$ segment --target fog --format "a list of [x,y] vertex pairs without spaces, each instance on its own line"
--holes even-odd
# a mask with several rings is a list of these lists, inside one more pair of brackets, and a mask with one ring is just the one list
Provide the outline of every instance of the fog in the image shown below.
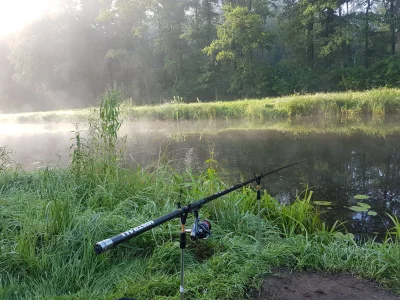
[[[119,138],[126,138],[126,145],[120,145],[126,147],[125,156],[121,162],[125,167],[146,166],[163,161],[175,164],[175,166],[191,166],[195,152],[192,146],[180,144],[185,141],[187,137],[195,135],[201,143],[203,135],[232,127],[234,123],[229,121],[219,121],[183,121],[179,122],[167,121],[160,121],[148,122],[144,121],[134,122],[124,122],[118,133]],[[32,170],[43,167],[69,167],[73,148],[75,133],[78,127],[82,138],[86,138],[89,125],[85,123],[19,123],[11,120],[3,120],[0,124],[0,145],[6,145],[7,149],[11,151],[11,159],[23,169]],[[195,169],[204,169],[204,161],[195,160]],[[240,122],[236,122],[237,126],[241,126]],[[204,139],[205,144],[209,143]],[[207,151],[202,156],[207,155]]]
[[[328,92],[350,90],[363,90],[382,86],[399,87],[398,77],[400,33],[399,23],[400,1],[364,1],[350,0],[345,2],[310,1],[306,3],[298,1],[244,0],[161,0],[157,1],[139,0],[56,0],[58,9],[50,14],[44,14],[21,30],[0,39],[0,113],[79,108],[97,104],[106,89],[115,86],[121,90],[125,98],[131,98],[134,105],[157,104],[167,102],[176,97],[188,102],[267,97],[301,93]],[[2,8],[4,13],[9,6],[5,4]],[[29,8],[22,4],[21,10]],[[22,13],[14,18],[22,18]]]

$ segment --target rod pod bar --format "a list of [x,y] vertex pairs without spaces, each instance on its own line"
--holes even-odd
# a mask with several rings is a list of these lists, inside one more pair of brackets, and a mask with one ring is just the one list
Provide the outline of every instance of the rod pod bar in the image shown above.
[[[256,180],[257,187],[256,185],[256,196],[258,208],[258,210],[257,214],[259,223],[257,235],[258,240],[260,249],[261,249],[262,238],[261,231],[261,221],[262,223],[261,216],[261,177]],[[259,176],[262,176],[262,172],[261,175]]]
[[273,174],[279,171],[298,164],[307,160],[313,159],[311,158],[304,159],[268,172],[267,172],[241,183],[234,185],[229,188],[204,198],[196,202],[194,202],[186,206],[180,208],[156,219],[149,221],[131,229],[121,233],[113,237],[98,242],[94,245],[94,249],[95,253],[100,254],[110,249],[115,246],[141,234],[170,220],[181,217],[182,215],[187,214],[199,209],[207,203],[255,181],[259,182],[262,178]]

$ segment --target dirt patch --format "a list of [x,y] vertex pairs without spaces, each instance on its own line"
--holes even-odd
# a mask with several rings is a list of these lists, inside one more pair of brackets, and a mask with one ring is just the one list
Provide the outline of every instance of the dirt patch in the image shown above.
[[265,279],[260,290],[253,295],[252,300],[310,300],[314,299],[333,300],[399,300],[400,296],[384,290],[372,281],[342,274],[337,275],[322,273],[304,273],[292,272],[285,270],[276,270],[272,276]]

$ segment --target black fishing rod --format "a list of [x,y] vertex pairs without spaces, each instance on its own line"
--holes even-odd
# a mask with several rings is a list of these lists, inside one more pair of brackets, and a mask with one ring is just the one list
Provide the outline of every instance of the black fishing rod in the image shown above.
[[[181,218],[182,229],[181,234],[185,234],[185,229],[184,227],[187,215],[192,212],[195,213],[196,221],[198,220],[198,210],[207,203],[242,187],[253,182],[257,182],[257,199],[260,200],[260,182],[262,178],[303,162],[311,158],[308,158],[279,168],[260,175],[241,183],[235,185],[229,188],[195,202],[182,207],[159,218],[152,220],[112,237],[96,243],[94,247],[94,250],[98,255],[110,249],[115,246],[141,234],[170,220],[177,218]],[[195,232],[191,238],[196,239],[197,232]]]

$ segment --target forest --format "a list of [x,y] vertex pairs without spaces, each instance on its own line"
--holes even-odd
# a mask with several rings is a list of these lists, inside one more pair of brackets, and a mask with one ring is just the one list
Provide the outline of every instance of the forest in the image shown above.
[[202,102],[326,92],[365,90],[384,86],[400,87],[400,0],[154,0],[59,0],[59,10],[51,15],[43,16],[15,35],[3,37],[0,41],[0,113],[78,108],[96,105],[105,88],[116,86],[136,105],[162,104],[175,99],[185,102]]

